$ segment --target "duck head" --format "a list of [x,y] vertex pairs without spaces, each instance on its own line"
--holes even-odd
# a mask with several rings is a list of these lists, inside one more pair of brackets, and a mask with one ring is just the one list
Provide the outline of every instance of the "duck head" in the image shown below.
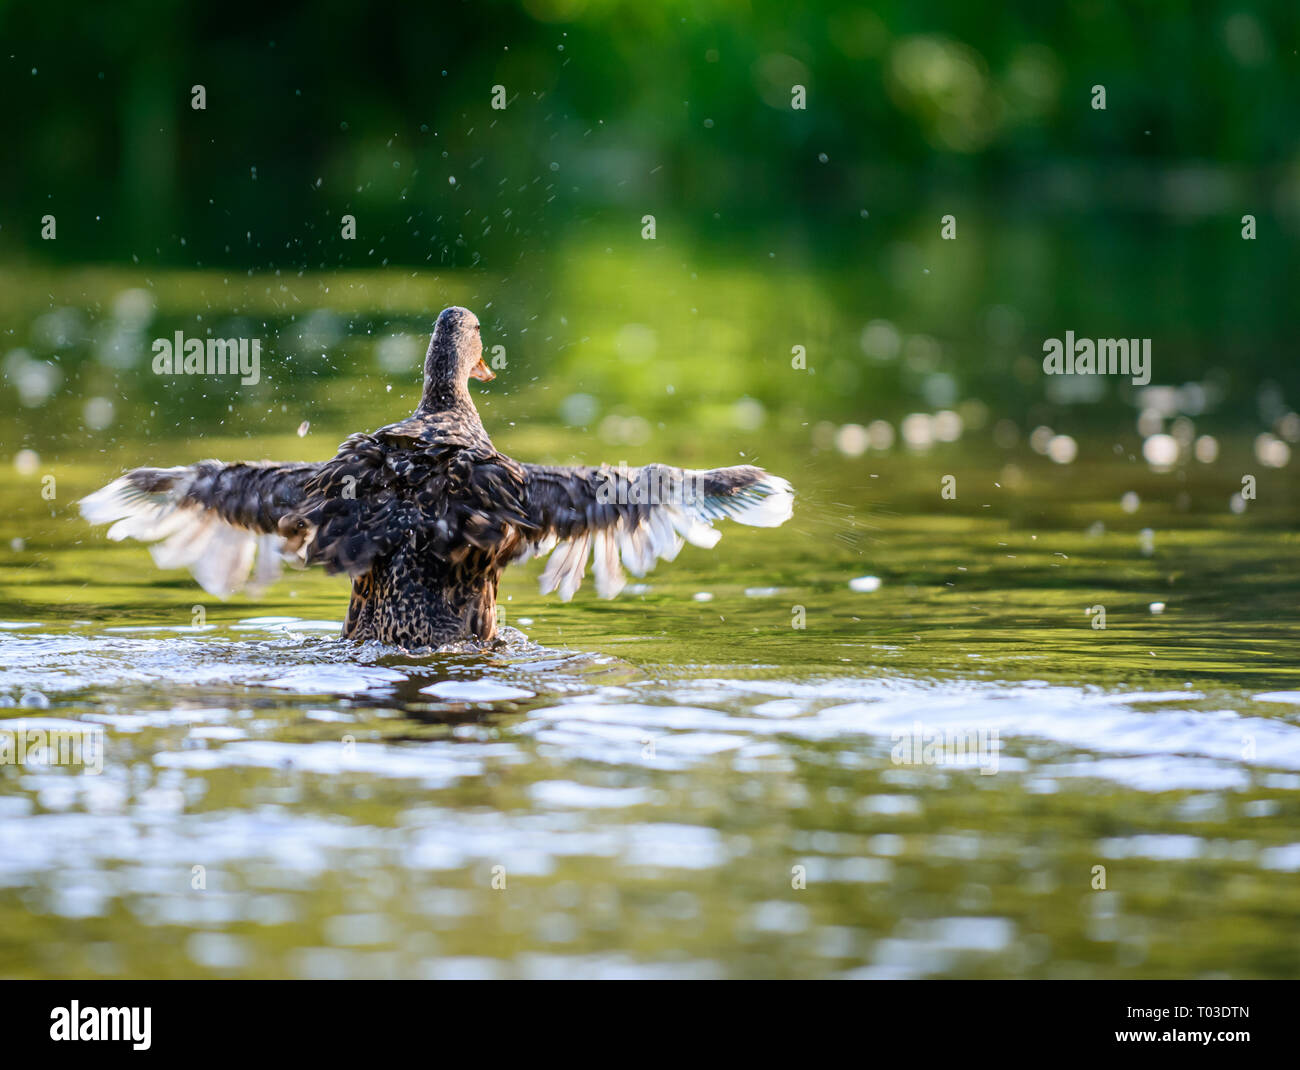
[[466,308],[454,306],[444,310],[438,317],[426,357],[425,368],[426,391],[431,387],[446,387],[463,388],[469,378],[487,382],[495,378],[495,374],[483,359],[480,325],[476,316]]

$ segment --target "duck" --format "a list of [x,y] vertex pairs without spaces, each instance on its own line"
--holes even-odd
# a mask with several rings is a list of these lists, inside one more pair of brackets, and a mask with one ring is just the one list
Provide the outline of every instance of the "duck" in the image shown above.
[[792,484],[751,464],[698,471],[665,465],[558,466],[521,463],[494,448],[471,396],[469,382],[490,383],[497,375],[484,360],[481,323],[469,309],[453,306],[438,315],[425,358],[421,401],[412,415],[398,422],[349,436],[330,460],[314,463],[201,461],[187,466],[133,468],[79,502],[81,514],[92,525],[109,524],[108,539],[147,542],[159,568],[188,568],[206,592],[223,599],[243,590],[257,595],[279,576],[281,564],[321,567],[352,581],[342,637],[410,649],[437,648],[461,641],[493,642],[498,636],[497,593],[506,566],[545,557],[540,589],[568,602],[577,592],[590,564],[597,596],[613,599],[627,583],[626,572],[642,577],[660,560],[673,561],[686,543],[711,549],[722,535],[713,522],[728,519],[754,527],[777,527],[793,515]]

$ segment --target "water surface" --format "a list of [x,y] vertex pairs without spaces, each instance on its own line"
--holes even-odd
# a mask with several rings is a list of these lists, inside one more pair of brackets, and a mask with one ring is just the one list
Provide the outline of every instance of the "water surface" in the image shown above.
[[[5,418],[0,503],[0,717],[7,728],[103,727],[103,772],[35,763],[0,765],[0,974],[8,976],[587,977],[1278,976],[1300,973],[1300,700],[1296,483],[1292,466],[1260,467],[1252,434],[1221,433],[1217,458],[1153,470],[1135,433],[1079,432],[1078,458],[1061,465],[974,417],[953,442],[848,455],[812,413],[704,400],[638,423],[635,398],[566,424],[544,381],[483,394],[497,445],[526,460],[657,460],[716,465],[754,460],[791,479],[799,492],[794,519],[777,532],[728,527],[715,552],[689,548],[611,603],[596,600],[589,581],[569,605],[536,594],[537,564],[510,571],[502,588],[506,641],[490,651],[407,652],[339,640],[346,585],[315,573],[290,573],[261,600],[212,601],[184,573],[159,573],[139,544],[111,544],[79,520],[74,501],[133,463],[328,456],[346,433],[400,416],[415,399],[413,375],[391,369],[297,383],[284,406],[191,385],[193,410],[92,354],[63,364],[69,391]],[[110,427],[88,427],[78,399],[123,382]],[[1258,498],[1233,508],[1243,471],[1258,476]]]

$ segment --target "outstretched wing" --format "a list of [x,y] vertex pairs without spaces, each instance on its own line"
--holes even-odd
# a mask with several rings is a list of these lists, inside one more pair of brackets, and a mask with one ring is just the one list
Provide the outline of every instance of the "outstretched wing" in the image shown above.
[[522,545],[529,524],[521,503],[525,478],[521,466],[481,444],[455,441],[430,442],[418,431],[397,426],[350,437],[331,460],[317,464],[224,464],[210,460],[190,467],[133,470],[81,502],[82,514],[92,523],[113,523],[107,535],[115,541],[129,537],[158,544],[150,548],[160,568],[189,567],[206,591],[223,598],[249,585],[259,590],[277,577],[281,559],[297,565],[318,564],[356,579],[406,545],[454,564],[476,550],[485,551],[484,564],[504,564]]
[[660,559],[673,560],[685,542],[711,549],[722,535],[711,522],[726,517],[751,526],[776,527],[792,516],[793,490],[788,482],[751,465],[709,470],[689,470],[654,464],[640,468],[524,466],[529,542],[516,560],[551,554],[540,581],[543,594],[558,590],[562,600],[568,601],[580,586],[588,559],[592,558],[597,594],[612,599],[627,583],[622,567],[641,577]]
[[194,465],[163,469],[141,468],[131,471],[79,502],[82,514],[91,524],[112,523],[107,537],[117,541],[128,537],[157,544],[150,549],[159,568],[189,567],[203,589],[221,598],[250,585],[262,588],[277,578],[281,557],[302,548],[280,530],[280,521],[302,503],[305,486],[319,466],[311,464],[238,463],[206,461]]

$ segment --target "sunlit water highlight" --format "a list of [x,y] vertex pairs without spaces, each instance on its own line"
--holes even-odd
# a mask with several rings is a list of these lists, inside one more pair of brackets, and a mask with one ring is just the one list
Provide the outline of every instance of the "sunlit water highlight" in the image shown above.
[[[1047,976],[1280,975],[1300,970],[1295,934],[1300,912],[1300,684],[1295,675],[1294,540],[1263,521],[1234,533],[1161,523],[1160,549],[1147,556],[1134,538],[1049,521],[1063,504],[1047,495],[1035,524],[975,516],[941,534],[907,507],[872,519],[873,548],[827,539],[812,501],[804,532],[726,532],[730,554],[689,554],[614,603],[541,600],[524,572],[507,583],[505,641],[486,651],[405,652],[338,639],[339,582],[294,574],[262,605],[212,605],[199,625],[190,616],[198,593],[182,577],[155,574],[140,548],[109,546],[59,520],[34,556],[41,586],[10,587],[0,631],[0,707],[12,727],[102,726],[107,736],[102,775],[35,763],[0,769],[0,972],[21,976]],[[1094,632],[1085,608],[1107,603],[1108,629]],[[791,628],[793,605],[805,606],[807,627]],[[1239,563],[1234,576],[1220,574],[1221,553]],[[915,459],[894,466],[927,482]]]
[[[1287,420],[1237,431],[1198,410],[1197,383],[1086,403],[1131,431],[1104,435],[1069,398],[1007,432],[989,406],[958,393],[963,368],[985,367],[984,297],[956,277],[891,303],[900,326],[859,315],[863,293],[888,293],[886,279],[757,277],[696,264],[700,279],[601,249],[556,278],[275,277],[10,272],[5,294],[15,325],[74,309],[86,328],[64,347],[7,354],[0,443],[0,730],[102,730],[103,773],[31,761],[0,765],[0,976],[801,976],[1293,976],[1300,972],[1300,545],[1300,495]],[[77,516],[74,501],[132,464],[244,458],[323,459],[346,434],[409,412],[429,308],[456,301],[487,312],[484,329],[509,341],[510,366],[479,398],[497,446],[527,461],[761,463],[796,485],[795,518],[774,532],[729,528],[713,553],[690,548],[607,603],[585,589],[567,606],[536,595],[536,565],[509,571],[502,589],[507,641],[490,651],[402,652],[337,639],[347,594],[339,579],[292,572],[260,601],[213,602],[184,574],[158,572],[141,546],[108,543]],[[267,327],[266,378],[253,390],[149,375],[148,338],[236,315]],[[808,317],[831,332],[806,375],[770,375],[772,337],[784,369],[792,284]],[[911,334],[939,308],[964,310],[941,342]],[[884,409],[899,393],[946,398],[909,415]],[[886,391],[881,411],[846,411],[867,383]],[[658,303],[668,289],[693,312],[669,316]],[[1126,278],[1114,296],[1141,303],[1145,290]]]

